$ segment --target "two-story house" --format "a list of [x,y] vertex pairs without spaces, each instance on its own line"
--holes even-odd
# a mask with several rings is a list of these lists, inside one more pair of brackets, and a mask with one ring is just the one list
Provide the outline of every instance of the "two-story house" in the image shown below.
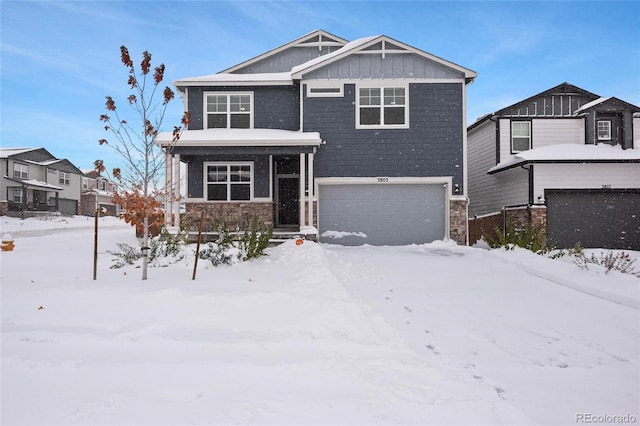
[[33,211],[55,211],[69,215],[77,215],[80,196],[80,184],[82,172],[67,159],[59,159],[55,157],[44,148],[1,148],[0,153],[0,193],[4,199],[0,202],[2,213]]
[[320,29],[216,74],[174,80],[192,121],[174,145],[171,133],[159,134],[156,141],[167,153],[167,188],[180,188],[180,163],[186,163],[186,211],[206,211],[208,227],[216,220],[225,221],[231,229],[243,229],[255,218],[263,225],[272,225],[277,229],[314,229],[321,241],[352,245],[366,244],[383,245],[422,243],[450,238],[462,244],[466,243],[467,178],[466,173],[466,87],[476,76],[475,72],[384,35],[361,38],[350,42]]
[[468,128],[469,159],[469,216],[481,218],[470,220],[471,244],[483,232],[490,232],[497,223],[502,227],[509,218],[521,224],[532,220],[546,225],[549,244],[564,248],[572,247],[578,242],[584,246],[640,250],[640,108],[614,97],[604,98],[567,83],[557,86],[481,118]]
[[117,189],[117,185],[94,169],[83,170],[81,185],[80,215],[93,216],[98,208],[103,214],[107,214],[112,216],[116,216],[120,213],[121,209],[113,203],[113,197]]

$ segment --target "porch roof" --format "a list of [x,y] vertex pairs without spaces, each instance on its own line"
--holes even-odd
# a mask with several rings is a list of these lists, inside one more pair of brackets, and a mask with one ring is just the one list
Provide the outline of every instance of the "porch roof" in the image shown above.
[[[318,132],[305,132],[275,129],[205,129],[203,130],[188,130],[183,132],[178,141],[174,146],[179,147],[263,147],[288,146],[319,146],[322,141]],[[156,138],[155,143],[161,147],[166,147],[172,145],[173,139],[173,132],[161,132]]]
[[30,180],[25,180],[12,178],[8,176],[4,176],[4,178],[17,183],[28,188],[34,189],[54,191],[62,191],[63,189],[62,187],[56,186],[48,183],[32,179]]
[[627,149],[625,150],[618,146],[613,146],[606,144],[589,145],[573,144],[559,144],[557,145],[550,145],[521,152],[512,156],[506,160],[489,169],[487,173],[492,174],[509,169],[533,163],[588,163],[592,162],[611,163],[617,163],[622,162],[633,163],[640,162],[640,149]]

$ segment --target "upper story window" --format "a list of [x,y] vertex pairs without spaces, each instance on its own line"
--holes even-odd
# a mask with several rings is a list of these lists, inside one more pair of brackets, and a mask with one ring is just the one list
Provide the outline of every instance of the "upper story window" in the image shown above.
[[404,128],[408,127],[408,116],[407,87],[359,87],[357,99],[357,128],[378,127],[391,127]]
[[597,139],[600,140],[611,140],[611,121],[609,120],[598,120],[597,123]]
[[28,179],[28,166],[24,164],[17,163],[13,163],[13,176],[14,178],[23,179]]
[[209,201],[246,201],[251,200],[252,186],[253,176],[251,163],[207,163],[205,166],[205,198]]
[[205,120],[207,128],[253,128],[253,94],[250,92],[234,93],[226,92],[218,92],[214,93],[205,93]]
[[97,181],[97,185],[98,189],[102,191],[106,191],[107,186],[106,185],[106,180],[102,179],[98,179]]
[[59,171],[59,184],[64,185],[70,185],[70,173],[61,171]]
[[82,190],[88,190],[89,186],[89,179],[84,177],[82,179]]
[[511,121],[511,149],[512,153],[516,153],[527,150],[531,149],[531,121]]

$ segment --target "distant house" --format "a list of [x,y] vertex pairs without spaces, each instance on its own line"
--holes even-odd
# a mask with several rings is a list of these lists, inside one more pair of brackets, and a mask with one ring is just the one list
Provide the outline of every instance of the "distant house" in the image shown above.
[[93,216],[97,209],[101,209],[101,214],[106,214],[114,216],[120,213],[119,208],[113,202],[113,197],[117,188],[116,184],[100,174],[97,170],[92,169],[90,170],[84,170],[81,181],[81,191],[80,214],[87,216]]
[[483,117],[468,128],[469,160],[469,215],[481,218],[470,222],[474,240],[479,237],[483,228],[490,231],[495,222],[489,227],[482,225],[495,219],[502,227],[509,216],[521,224],[534,221],[547,225],[549,243],[561,247],[572,247],[578,242],[585,247],[640,249],[640,108],[614,97],[604,98],[568,83],[564,83],[548,90]]
[[81,171],[67,159],[59,159],[55,157],[44,148],[0,148],[0,174],[1,178],[0,193],[3,198],[0,202],[0,211],[4,214],[15,214],[32,211],[53,211],[68,215],[77,215],[80,199]]
[[[384,35],[361,38],[350,42],[320,29],[216,74],[180,79],[174,82],[193,120],[174,147],[171,133],[160,134],[156,141],[167,153],[168,188],[180,188],[179,166],[182,161],[187,166],[185,210],[207,212],[209,230],[216,220],[225,222],[233,229],[245,229],[255,217],[261,225],[273,225],[277,229],[298,231],[315,226],[321,241],[350,245],[365,244],[383,245],[422,243],[450,238],[462,244],[466,243],[466,86],[477,77],[473,71]],[[178,202],[167,213],[167,220],[177,216]]]

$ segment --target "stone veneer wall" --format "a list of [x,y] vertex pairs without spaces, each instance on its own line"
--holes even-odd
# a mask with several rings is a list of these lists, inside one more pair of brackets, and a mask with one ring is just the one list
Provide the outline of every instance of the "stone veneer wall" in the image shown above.
[[508,224],[509,220],[513,220],[517,228],[523,228],[529,224],[536,225],[542,225],[543,228],[546,228],[547,212],[546,206],[540,205],[541,206],[534,205],[532,206],[526,206],[515,208],[507,208],[503,209],[504,221],[504,225]]
[[270,202],[186,202],[186,213],[181,215],[181,227],[193,231],[198,231],[201,212],[204,211],[205,215],[203,226],[203,232],[211,232],[216,230],[217,225],[223,223],[227,225],[230,231],[243,231],[251,228],[254,218],[258,219],[258,228],[267,228],[273,226],[274,222],[274,204]]
[[467,208],[468,200],[465,198],[461,199],[450,199],[450,222],[449,226],[450,230],[449,234],[451,239],[460,245],[467,245],[467,226],[468,222],[467,217]]

